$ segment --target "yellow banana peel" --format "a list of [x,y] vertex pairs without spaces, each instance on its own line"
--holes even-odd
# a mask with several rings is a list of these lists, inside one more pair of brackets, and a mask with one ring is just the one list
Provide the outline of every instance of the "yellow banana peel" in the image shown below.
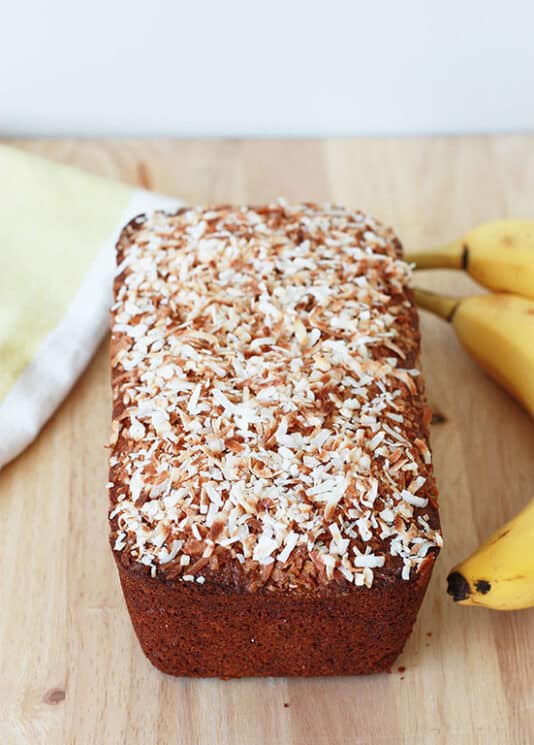
[[494,291],[510,292],[534,299],[534,221],[509,219],[489,222],[476,227],[457,240],[439,247],[406,253],[406,261],[415,263],[417,269],[446,268],[464,269],[480,284]]
[[416,303],[421,307],[451,322],[460,341],[466,350],[492,378],[502,386],[534,416],[534,300],[506,293],[485,294],[459,298],[442,295],[415,288]]
[[453,568],[448,577],[448,592],[455,601],[463,605],[475,605],[500,610],[514,610],[534,606],[534,498],[521,512],[497,531],[470,556]]
[[[446,296],[416,288],[415,295],[418,305],[450,322],[463,346],[488,374],[507,390],[534,416],[534,299],[504,293],[486,294],[462,298]],[[534,499],[519,514],[494,534],[469,557],[454,567],[448,578],[448,591],[456,602],[466,605],[476,605],[502,610],[510,610],[534,606]]]

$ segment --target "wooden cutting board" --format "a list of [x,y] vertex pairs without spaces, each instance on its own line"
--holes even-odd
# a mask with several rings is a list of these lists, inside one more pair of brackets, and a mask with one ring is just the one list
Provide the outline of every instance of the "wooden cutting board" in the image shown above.
[[[436,412],[432,436],[446,542],[414,632],[392,674],[360,678],[228,681],[171,679],[157,672],[142,656],[127,616],[107,542],[106,449],[111,413],[106,344],[33,446],[0,474],[0,742],[4,745],[118,745],[168,744],[193,745],[419,745],[532,745],[534,741],[534,610],[504,613],[457,607],[445,593],[445,577],[451,566],[534,495],[534,425],[515,403],[481,374],[457,343],[449,326],[426,315],[422,320],[425,371],[429,396]],[[306,141],[224,141],[18,142],[24,149],[195,202],[262,202],[282,194],[291,199],[331,200],[363,208],[395,226],[406,246],[417,247],[448,240],[479,222],[498,216],[533,216],[534,137],[493,137],[484,138]],[[445,291],[470,292],[475,287],[460,273],[421,273],[418,283]]]

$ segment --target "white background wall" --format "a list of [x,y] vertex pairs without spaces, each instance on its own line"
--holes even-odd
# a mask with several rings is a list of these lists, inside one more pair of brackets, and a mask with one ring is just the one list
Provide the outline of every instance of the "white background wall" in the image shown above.
[[218,2],[167,0],[0,0],[0,134],[5,135],[331,135],[534,130],[534,0],[327,0],[318,3],[313,0],[222,0]]

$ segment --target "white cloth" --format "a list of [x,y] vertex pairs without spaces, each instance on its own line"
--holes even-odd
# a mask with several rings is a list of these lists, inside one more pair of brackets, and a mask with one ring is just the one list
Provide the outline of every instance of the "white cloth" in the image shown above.
[[180,203],[176,200],[143,190],[135,190],[132,194],[128,204],[115,229],[100,248],[95,248],[96,257],[65,314],[56,327],[43,339],[30,362],[18,377],[0,404],[0,468],[14,458],[32,442],[48,419],[64,399],[79,376],[90,360],[108,329],[113,279],[116,270],[115,257],[115,245],[122,228],[128,221],[138,214],[156,209],[174,210]]

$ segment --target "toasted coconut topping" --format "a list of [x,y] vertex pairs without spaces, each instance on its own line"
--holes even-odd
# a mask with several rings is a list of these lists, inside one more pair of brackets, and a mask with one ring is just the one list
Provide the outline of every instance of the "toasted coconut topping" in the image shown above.
[[441,546],[426,429],[423,423],[424,396],[417,366],[419,347],[415,310],[408,291],[410,273],[393,232],[358,211],[281,203],[261,208],[185,209],[174,215],[158,213],[135,220],[121,235],[113,314],[112,347],[114,410],[111,482],[113,546],[126,560],[141,563],[153,574],[201,584],[216,574],[222,562],[232,560],[252,589],[262,586],[291,588],[333,582],[372,586],[376,573],[393,573],[406,580],[421,567],[428,552]]

